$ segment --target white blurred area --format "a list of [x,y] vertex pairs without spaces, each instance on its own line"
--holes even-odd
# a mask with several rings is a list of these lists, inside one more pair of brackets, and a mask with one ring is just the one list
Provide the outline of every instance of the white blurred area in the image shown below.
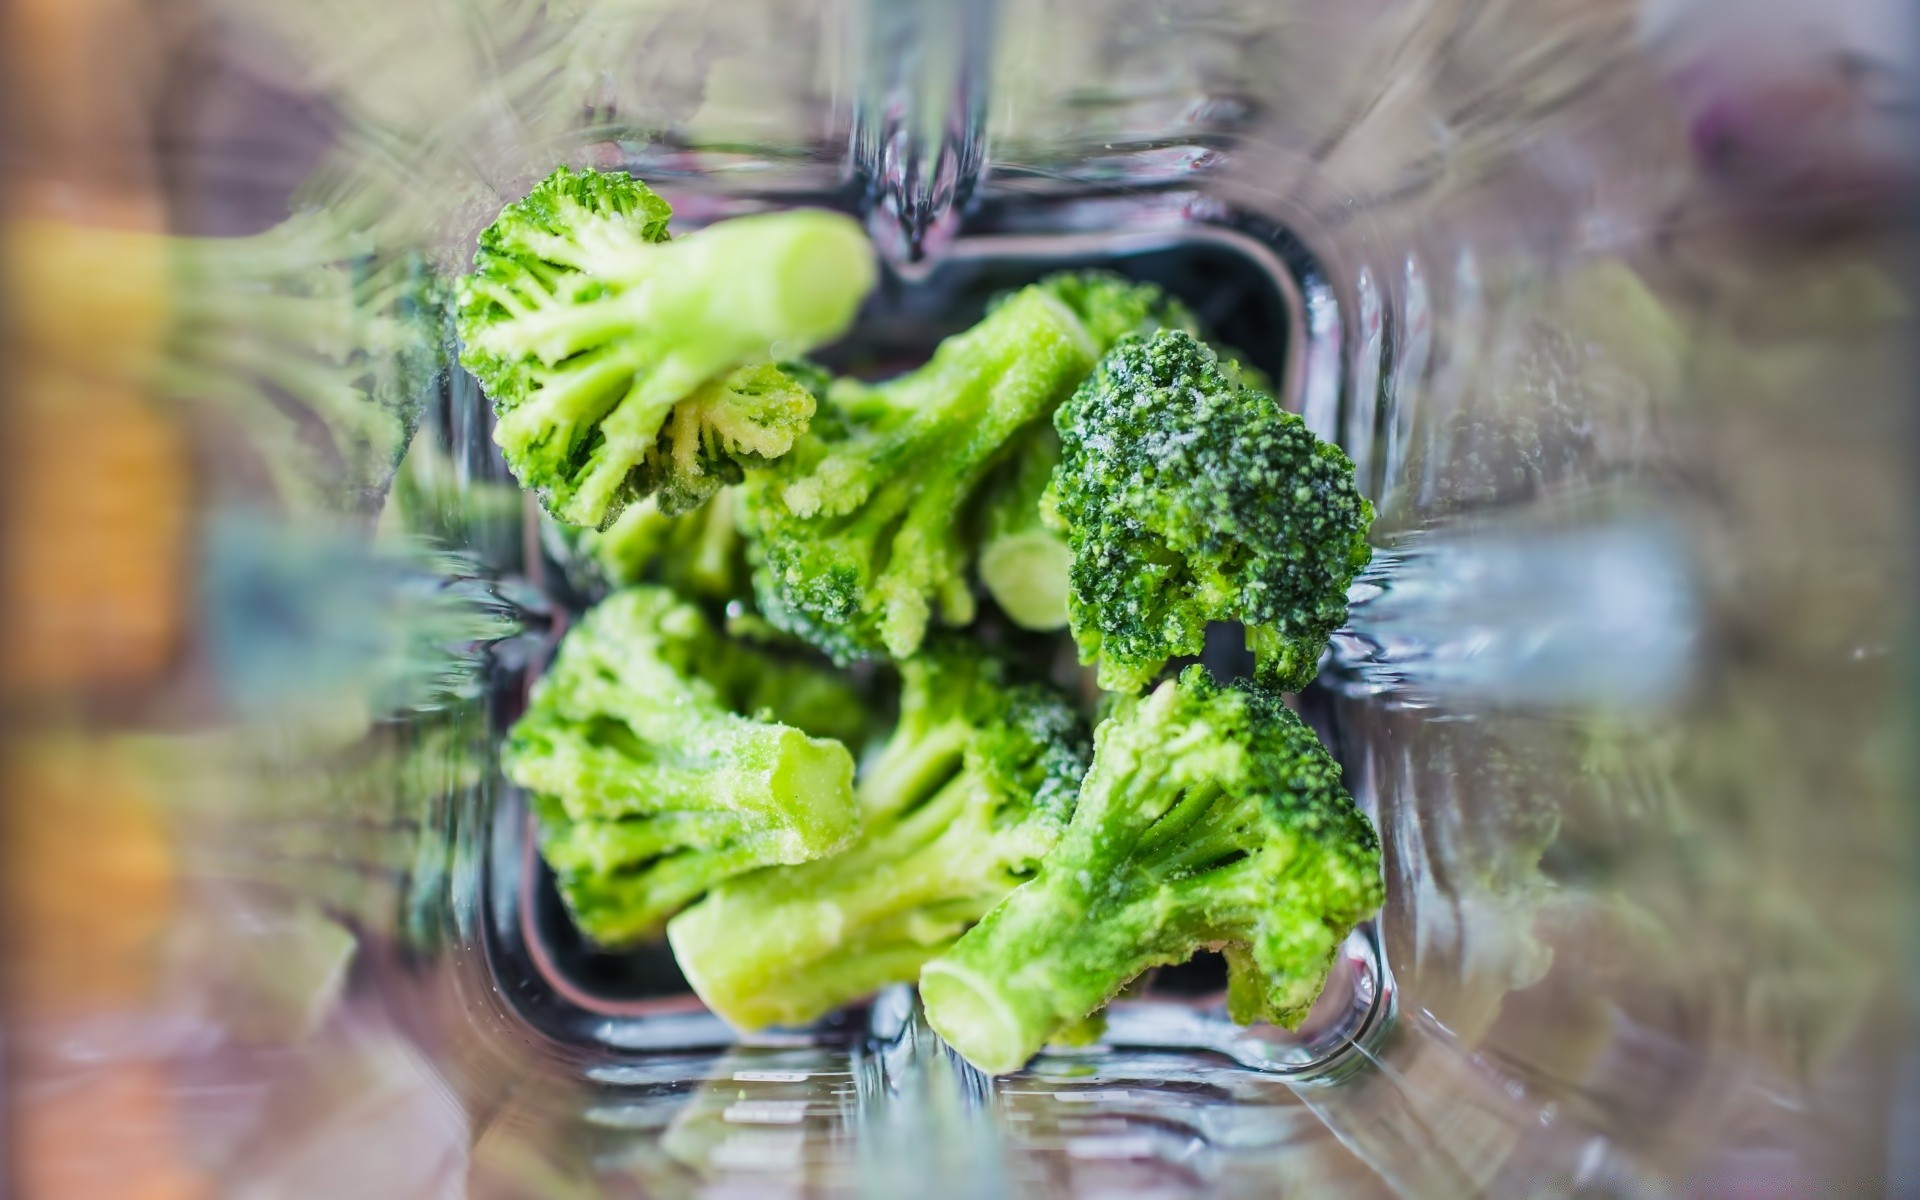
[[1728,187],[1758,202],[1837,200],[1858,193],[1885,195],[1914,179],[1914,152],[1920,121],[1920,7],[1896,0],[1648,0],[1639,11],[1638,37],[1667,73],[1696,149],[1708,171]]

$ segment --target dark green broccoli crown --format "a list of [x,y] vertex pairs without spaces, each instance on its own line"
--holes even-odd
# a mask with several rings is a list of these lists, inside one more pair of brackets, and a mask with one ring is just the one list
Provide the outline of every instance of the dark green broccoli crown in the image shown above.
[[1229,966],[1229,1008],[1237,1020],[1297,1021],[1318,995],[1342,939],[1379,905],[1382,893],[1377,837],[1339,786],[1339,768],[1277,694],[1248,681],[1221,686],[1197,665],[1146,695],[1122,697],[1096,732],[1094,755],[1067,830],[1030,882],[1011,893],[945,955],[924,967],[920,987],[930,1023],[973,1063],[994,1072],[1015,1069],[1054,1035],[1101,1007],[1146,968],[1184,961],[1203,946],[1224,948]]
[[785,498],[788,484],[816,479],[822,464],[842,456],[873,458],[868,451],[895,436],[891,422],[854,425],[829,404],[778,467],[748,480],[744,507],[756,594],[761,611],[775,627],[815,646],[841,664],[886,657],[885,613],[875,601],[875,591],[891,549],[891,537],[910,498],[911,485],[905,478],[882,482],[862,495],[863,507],[845,515],[825,515],[813,507],[799,511]]
[[1199,653],[1207,622],[1231,620],[1247,625],[1264,681],[1292,690],[1311,679],[1326,638],[1346,617],[1346,588],[1371,555],[1364,536],[1374,514],[1355,486],[1351,461],[1263,391],[1238,384],[1210,349],[1184,331],[1166,330],[1147,340],[1125,337],[1103,358],[1093,374],[1055,414],[1064,452],[1055,483],[1057,509],[1075,553],[1071,607],[1075,636],[1101,661],[1103,681],[1134,688],[1150,680],[1169,657]]
[[[1240,695],[1247,716],[1249,788],[1262,796],[1270,819],[1276,824],[1338,856],[1350,858],[1375,877],[1380,844],[1374,827],[1354,805],[1342,782],[1342,769],[1315,734],[1276,692],[1249,680],[1236,680],[1225,689]],[[1201,674],[1203,669],[1191,666],[1182,676]]]
[[763,521],[749,545],[755,591],[760,612],[773,627],[813,646],[842,666],[885,657],[880,618],[863,608],[872,571],[860,555],[864,548],[845,539],[811,544],[802,536],[784,535],[779,525]]
[[1091,734],[1078,711],[1052,688],[1037,684],[1019,684],[1011,688],[996,721],[984,727],[969,753],[969,766],[980,776],[994,780],[999,793],[1022,798],[1021,814],[1064,829],[1091,758]]

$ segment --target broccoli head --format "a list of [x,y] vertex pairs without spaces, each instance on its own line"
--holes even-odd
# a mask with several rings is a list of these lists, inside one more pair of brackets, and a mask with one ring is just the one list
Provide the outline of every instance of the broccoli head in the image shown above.
[[871,249],[857,222],[841,215],[810,209],[738,218],[669,241],[667,202],[624,173],[576,172],[562,167],[481,233],[474,271],[462,281],[458,310],[463,362],[487,391],[498,416],[495,437],[515,475],[563,522],[601,529],[634,499],[657,493],[663,512],[689,509],[740,476],[741,463],[785,454],[814,411],[813,395],[770,363],[776,355],[801,353],[844,332],[876,276]]
[[[998,469],[985,488],[979,561],[980,581],[1004,613],[1019,626],[1028,630],[1047,631],[1066,628],[1071,550],[1043,501],[1060,457],[1060,439],[1050,425],[1043,424],[1023,435],[1011,458]],[[1148,337],[1163,328],[1179,329],[1200,337],[1198,321],[1185,306],[1156,286],[1103,271],[1069,271],[1046,276],[1036,285],[1055,296],[1078,317],[1101,354],[1128,333]]]
[[527,712],[511,731],[502,754],[505,775],[533,795],[544,853],[581,931],[605,946],[629,944],[655,934],[673,913],[727,878],[767,865],[805,862],[839,850],[857,831],[852,757],[843,745],[773,721],[771,711],[742,716],[742,709],[760,700],[778,671],[756,652],[723,639],[699,610],[660,588],[637,588],[609,597],[568,633],[551,667],[536,686]]
[[[1150,338],[1162,329],[1179,330],[1197,339],[1205,339],[1201,320],[1182,302],[1154,284],[1133,280],[1107,270],[1061,271],[1038,281],[1077,314],[1102,355],[1127,334]],[[1239,384],[1273,390],[1265,373],[1233,357],[1227,349],[1214,342],[1208,343],[1220,357],[1221,370]]]
[[1151,682],[1171,657],[1199,654],[1209,621],[1238,621],[1244,625],[1262,683],[1293,691],[1312,679],[1327,638],[1345,619],[1347,586],[1371,558],[1366,536],[1374,508],[1356,489],[1352,462],[1338,448],[1320,440],[1264,390],[1242,385],[1209,348],[1183,331],[1166,330],[1149,339],[1121,339],[1055,416],[1063,454],[1049,494],[1054,518],[1065,527],[1072,552],[1068,617],[1084,661],[1098,661],[1101,686],[1131,692]]
[[1036,285],[1015,293],[973,328],[943,341],[925,366],[881,385],[836,380],[818,421],[787,457],[747,481],[745,517],[760,609],[773,624],[818,646],[841,662],[886,656],[905,658],[919,647],[936,612],[945,624],[965,624],[974,614],[970,509],[985,479],[1019,433],[1047,415],[1092,366],[1095,350],[1079,319],[1050,292]]
[[1378,836],[1341,787],[1339,767],[1277,694],[1250,683],[1219,686],[1197,665],[1144,697],[1122,697],[1095,734],[1094,757],[1068,828],[1032,880],[1013,892],[922,973],[920,988],[929,1023],[969,1061],[992,1074],[1015,1070],[1053,1036],[1099,1009],[1146,968],[1185,961],[1201,947],[1224,948],[1229,964],[1229,1008],[1235,1020],[1297,1024],[1323,987],[1337,948],[1354,926],[1377,909],[1383,897]]
[[1030,876],[1065,828],[1088,756],[1086,728],[1074,709],[1048,687],[1010,681],[1000,662],[963,646],[941,647],[904,662],[900,718],[890,738],[866,766],[858,790],[863,832],[847,851],[827,859],[761,871],[727,883],[668,923],[668,936],[687,979],[710,1008],[742,1028],[803,1023],[892,983],[906,982],[1011,890]]

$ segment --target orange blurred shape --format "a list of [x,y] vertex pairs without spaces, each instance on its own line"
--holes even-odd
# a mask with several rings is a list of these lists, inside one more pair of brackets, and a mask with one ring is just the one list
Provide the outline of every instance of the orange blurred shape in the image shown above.
[[0,488],[0,578],[9,616],[0,645],[6,663],[0,678],[11,690],[35,693],[128,685],[150,679],[167,665],[183,618],[182,571],[189,489],[185,439],[143,392],[159,361],[166,334],[169,238],[158,232],[163,217],[157,200],[139,193],[39,181],[10,188],[4,238],[6,405],[0,419],[12,466]]
[[168,1083],[161,1069],[154,1064],[119,1062],[56,1076],[34,1076],[10,1093],[12,1184],[21,1200],[194,1200],[213,1194],[206,1179],[180,1158]]
[[172,915],[175,887],[174,861],[168,835],[147,780],[106,745],[75,736],[59,735],[33,741],[19,738],[9,750],[5,804],[0,806],[0,895],[6,907],[6,984],[13,1014],[30,1024],[37,1018],[74,1018],[139,1006],[149,1000],[162,936]]
[[150,680],[169,664],[183,620],[183,573],[189,492],[184,438],[141,392],[125,384],[86,376],[32,360],[14,360],[10,401],[0,419],[12,465],[0,486],[5,515],[0,565],[9,620],[0,624],[0,652],[6,664],[0,676],[12,690],[29,692],[123,685]]
[[137,770],[109,747],[75,735],[17,741],[8,748],[4,805],[0,805],[0,900],[4,900],[5,979],[14,1076],[8,1095],[10,1174],[16,1195],[28,1200],[178,1200],[208,1195],[204,1182],[181,1158],[170,1091],[156,1063],[103,1053],[67,1053],[68,1038],[86,1038],[90,1020],[137,1021],[151,1003],[162,937],[172,919],[175,897],[174,859],[154,796]]
[[141,205],[103,200],[77,190],[44,186],[16,196],[0,250],[12,357],[23,355],[65,371],[144,385],[151,377],[166,333],[170,239],[141,226],[158,220]]

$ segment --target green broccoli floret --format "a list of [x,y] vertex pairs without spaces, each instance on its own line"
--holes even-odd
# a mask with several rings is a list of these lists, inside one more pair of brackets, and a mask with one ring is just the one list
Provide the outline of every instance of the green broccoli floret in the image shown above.
[[[1205,341],[1205,334],[1199,318],[1186,305],[1156,285],[1137,281],[1106,270],[1057,272],[1038,281],[1078,315],[1103,354],[1127,334],[1148,338],[1164,329],[1178,330]],[[1263,372],[1236,359],[1228,349],[1211,340],[1208,344],[1220,357],[1222,370],[1238,384],[1272,391],[1270,382]]]
[[722,603],[752,595],[744,539],[738,527],[739,489],[730,487],[717,494],[711,502],[692,511],[669,516],[652,496],[630,506],[604,530],[584,530],[556,524],[552,526],[571,561],[587,560],[606,583],[617,589],[644,583],[661,583],[690,598]]
[[[1061,453],[1058,435],[1045,424],[1023,435],[1019,446],[986,486],[979,561],[981,582],[1003,611],[1017,624],[1029,630],[1048,631],[1066,627],[1071,549],[1042,504]],[[1050,292],[1077,315],[1102,355],[1120,338],[1131,333],[1149,337],[1162,328],[1180,329],[1200,337],[1198,321],[1184,305],[1155,286],[1101,270],[1054,273],[1036,285]]]
[[1327,638],[1345,619],[1347,587],[1371,557],[1366,535],[1374,508],[1356,489],[1352,462],[1338,448],[1321,441],[1263,390],[1239,385],[1210,349],[1185,332],[1168,330],[1150,339],[1122,338],[1054,417],[1063,450],[1052,488],[1053,512],[1066,529],[1072,553],[1069,621],[1085,662],[1098,661],[1102,687],[1132,692],[1152,681],[1171,657],[1199,654],[1209,621],[1243,623],[1262,683],[1293,691],[1312,679]]
[[1051,293],[1077,315],[1102,354],[1123,336],[1133,334],[1148,338],[1161,329],[1180,329],[1197,338],[1202,336],[1197,317],[1181,302],[1153,284],[1135,281],[1110,271],[1089,270],[1061,272],[1042,278],[1037,285]]
[[505,775],[534,796],[545,855],[580,929],[598,943],[618,947],[656,934],[667,918],[719,882],[759,867],[803,862],[832,853],[853,837],[859,823],[852,790],[853,761],[845,746],[741,711],[760,700],[772,667],[756,652],[723,639],[698,609],[660,588],[639,588],[614,595],[590,612],[568,635],[502,750]]
[[745,517],[760,609],[773,624],[814,644],[841,662],[888,655],[902,659],[918,649],[935,614],[947,625],[965,624],[975,614],[970,572],[974,549],[967,516],[981,484],[1017,434],[1045,416],[1091,367],[1095,350],[1079,320],[1046,289],[1035,286],[1012,295],[976,326],[941,343],[926,366],[878,386],[838,380],[813,429],[770,471],[756,473],[747,486]]
[[920,989],[929,1023],[970,1062],[993,1074],[1017,1069],[1055,1034],[1099,1009],[1146,968],[1185,961],[1200,947],[1224,947],[1229,965],[1229,1009],[1235,1020],[1297,1023],[1323,987],[1338,947],[1354,926],[1377,909],[1383,897],[1378,836],[1341,787],[1339,766],[1276,694],[1249,683],[1220,687],[1197,665],[1144,697],[1123,697],[1095,734],[1094,758],[1067,830],[1035,875],[922,972]]
[[801,353],[842,333],[876,278],[871,248],[855,220],[821,210],[799,210],[724,221],[680,239],[667,240],[667,202],[624,173],[576,172],[562,167],[481,233],[474,272],[462,281],[458,313],[463,362],[480,381],[498,413],[495,437],[515,475],[562,521],[601,529],[634,499],[656,493],[666,513],[691,508],[740,475],[742,461],[772,459],[786,452],[814,412],[813,396],[769,362],[778,355]]
[[1043,686],[1010,682],[1000,662],[957,644],[905,661],[900,719],[890,739],[867,765],[858,788],[864,829],[852,848],[829,859],[760,871],[724,885],[668,923],[668,936],[684,974],[708,1007],[741,1028],[803,1023],[892,983],[906,982],[1035,869],[1065,828],[1088,756],[1087,730],[1075,710],[1058,694]]

